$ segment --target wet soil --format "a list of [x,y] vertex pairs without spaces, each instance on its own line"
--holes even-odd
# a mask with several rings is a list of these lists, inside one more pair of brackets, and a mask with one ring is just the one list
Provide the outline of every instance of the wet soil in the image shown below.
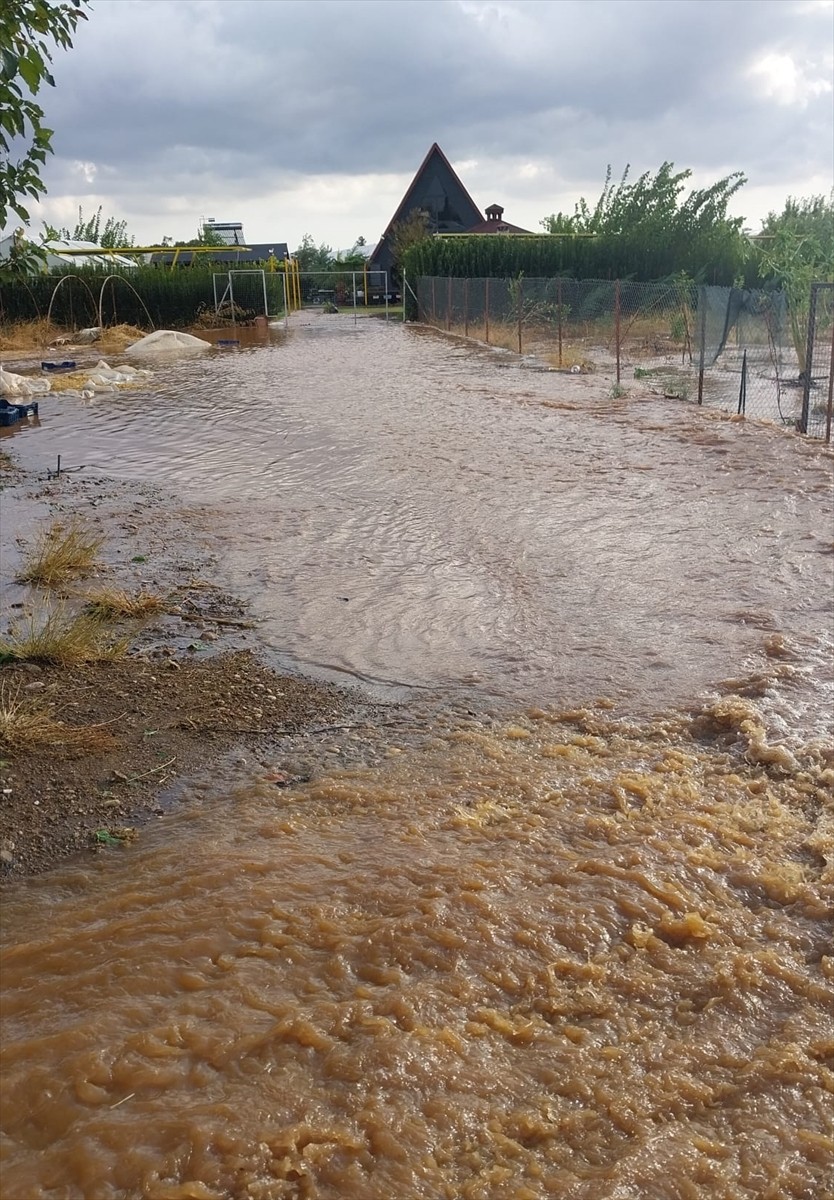
[[4,630],[31,609],[56,600],[13,583],[17,560],[37,526],[50,519],[83,515],[93,529],[105,535],[105,562],[96,581],[84,581],[60,603],[78,603],[86,585],[106,584],[131,590],[142,588],[167,596],[167,611],[147,622],[117,622],[112,632],[132,639],[125,658],[71,666],[10,662],[0,666],[0,687],[5,701],[37,702],[67,727],[99,727],[109,736],[103,749],[80,750],[58,745],[26,750],[0,744],[0,878],[7,881],[41,872],[70,855],[111,849],[141,836],[141,827],[175,805],[183,777],[231,754],[260,764],[264,780],[280,788],[309,777],[315,768],[315,743],[345,728],[377,727],[396,707],[375,705],[364,694],[276,671],[245,644],[258,636],[241,602],[194,574],[208,574],[212,559],[161,490],[69,473],[51,481],[21,470],[5,453],[0,461],[0,502],[3,506],[2,599]]

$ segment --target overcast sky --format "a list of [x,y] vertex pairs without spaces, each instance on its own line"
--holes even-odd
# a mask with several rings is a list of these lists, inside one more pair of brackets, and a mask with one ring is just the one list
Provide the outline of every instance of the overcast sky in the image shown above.
[[74,224],[78,207],[124,218],[139,243],[195,237],[200,216],[242,221],[248,241],[287,241],[293,250],[305,232],[337,249],[377,240],[432,142],[437,140],[479,206],[502,203],[508,220],[534,231],[551,211],[571,210],[578,197],[598,198],[608,162],[617,176],[629,162],[635,175],[667,161],[692,169],[696,186],[741,169],[749,179],[733,206],[752,228],[788,195],[828,193],[834,184],[834,3],[830,0],[95,0],[71,51],[54,54],[55,89],[45,88],[39,97],[56,136],[45,177],[50,193],[33,223]]

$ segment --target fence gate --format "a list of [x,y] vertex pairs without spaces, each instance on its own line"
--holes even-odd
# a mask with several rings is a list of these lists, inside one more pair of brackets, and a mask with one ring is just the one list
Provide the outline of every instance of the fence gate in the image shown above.
[[832,407],[834,403],[834,283],[814,283],[811,287],[808,321],[808,335],[803,378],[803,400],[800,427],[802,432],[811,436],[823,438],[827,442],[831,442],[832,424]]
[[264,270],[232,270],[221,273],[213,273],[213,286],[215,313],[219,315],[220,309],[227,306],[234,319],[238,309],[247,314],[269,316],[269,302],[266,275]]

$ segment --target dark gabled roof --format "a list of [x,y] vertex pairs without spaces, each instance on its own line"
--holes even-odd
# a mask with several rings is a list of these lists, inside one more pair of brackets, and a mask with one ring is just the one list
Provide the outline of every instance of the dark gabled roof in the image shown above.
[[432,217],[431,232],[449,232],[462,233],[473,223],[479,220],[482,215],[437,143],[433,143],[374,250],[370,262],[379,269],[388,269],[393,265],[392,232],[397,224],[411,213],[424,207]]
[[422,177],[426,173],[433,158],[438,156],[447,171],[459,187],[465,201],[469,203],[473,211],[480,217],[480,211],[454,170],[439,145],[435,141],[430,148],[415,175],[400,204],[394,214],[380,239],[380,244],[387,238],[393,228],[410,210],[409,203],[415,192]]
[[[287,243],[277,242],[249,243],[245,250],[231,246],[220,246],[215,249],[215,253],[197,256],[192,255],[189,249],[181,248],[177,257],[178,265],[188,266],[194,257],[202,258],[219,265],[230,265],[266,261],[273,256],[280,261],[289,257]],[[175,247],[165,252],[152,254],[151,262],[155,265],[171,265],[177,248]]]

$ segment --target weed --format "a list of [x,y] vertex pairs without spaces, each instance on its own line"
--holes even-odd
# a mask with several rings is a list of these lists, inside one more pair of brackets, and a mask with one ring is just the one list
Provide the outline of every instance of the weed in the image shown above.
[[125,655],[130,639],[110,640],[100,621],[88,614],[68,615],[63,607],[31,611],[22,626],[13,626],[7,635],[0,638],[0,662],[27,661],[68,666],[85,662],[110,661]]
[[626,397],[628,393],[627,389],[620,384],[614,384],[611,390],[610,394],[612,398],[617,399]]
[[17,578],[18,582],[48,587],[63,583],[75,577],[89,573],[97,564],[99,550],[105,538],[94,534],[79,522],[73,522],[66,526],[59,522],[53,522],[37,536],[35,543]]
[[564,346],[560,357],[558,351],[545,353],[541,356],[552,366],[564,370],[571,370],[575,367],[579,367],[583,372],[591,370],[591,364],[584,354],[570,346]]
[[687,381],[676,379],[669,379],[664,382],[664,391],[663,393],[665,398],[687,400],[689,397],[689,386]]
[[687,339],[688,331],[686,317],[681,311],[672,315],[670,326],[670,336],[673,341],[678,342],[683,342]]
[[159,594],[141,591],[133,595],[122,589],[111,587],[103,587],[86,597],[85,609],[88,614],[99,619],[140,618],[156,614],[164,610],[165,601]]
[[18,692],[4,686],[0,690],[0,748],[9,753],[30,752],[46,748],[80,752],[103,752],[113,748],[117,743],[113,735],[104,725],[71,726],[55,718],[52,706],[37,698],[21,698]]

